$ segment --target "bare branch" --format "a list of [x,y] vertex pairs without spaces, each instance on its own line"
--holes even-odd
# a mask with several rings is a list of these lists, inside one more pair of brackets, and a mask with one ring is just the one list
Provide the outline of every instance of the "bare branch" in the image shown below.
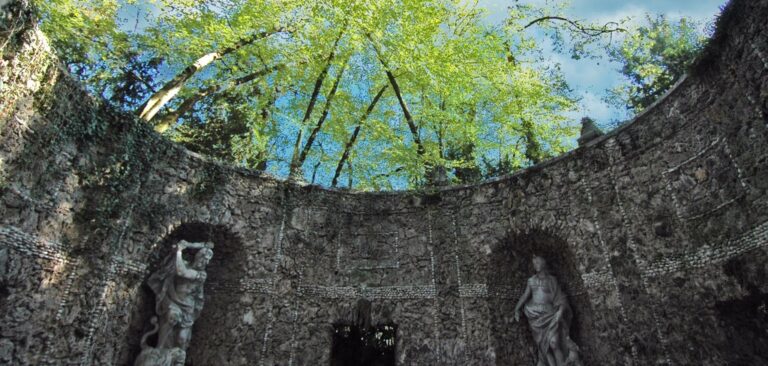
[[536,24],[551,21],[561,21],[567,23],[571,28],[588,36],[593,37],[608,33],[621,32],[626,32],[626,29],[619,27],[619,23],[615,22],[607,22],[601,27],[586,26],[576,21],[558,16],[544,16],[533,20],[523,27],[524,30]]

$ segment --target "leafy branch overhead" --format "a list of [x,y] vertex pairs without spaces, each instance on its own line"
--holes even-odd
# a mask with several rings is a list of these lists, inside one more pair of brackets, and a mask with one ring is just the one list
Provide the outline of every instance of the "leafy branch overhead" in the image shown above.
[[559,5],[510,7],[505,23],[490,26],[484,22],[485,13],[474,3],[461,0],[385,0],[379,1],[331,0],[312,1],[218,0],[199,2],[172,0],[50,0],[41,4],[42,26],[72,72],[85,81],[89,89],[152,124],[156,130],[194,150],[239,165],[327,185],[361,189],[413,188],[426,185],[475,181],[533,164],[570,148],[577,124],[566,116],[575,109],[575,101],[557,68],[538,63],[535,32],[543,30],[564,41],[566,36],[581,53],[590,45],[609,41],[612,34],[624,31],[620,23],[592,25],[567,17]]
[[664,94],[687,73],[690,66],[703,47],[708,36],[701,25],[687,18],[674,21],[662,16],[646,16],[645,22],[633,29],[622,42],[609,48],[608,52],[611,59],[622,66],[621,72],[626,79],[625,83],[610,91],[608,101],[638,113],[649,106]]

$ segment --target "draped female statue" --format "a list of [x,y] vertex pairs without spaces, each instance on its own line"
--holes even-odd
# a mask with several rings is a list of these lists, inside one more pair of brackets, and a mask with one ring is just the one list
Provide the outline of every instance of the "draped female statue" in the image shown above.
[[536,346],[538,358],[537,366],[574,366],[581,365],[578,346],[572,340],[569,335],[572,313],[566,297],[559,285],[555,277],[548,272],[545,258],[538,256],[533,256],[533,264],[536,274],[528,279],[524,293],[515,307],[515,321],[519,321],[522,308],[531,329]]

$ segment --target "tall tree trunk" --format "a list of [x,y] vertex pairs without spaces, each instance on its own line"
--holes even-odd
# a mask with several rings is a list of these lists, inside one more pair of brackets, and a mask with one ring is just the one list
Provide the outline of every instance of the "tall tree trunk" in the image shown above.
[[[267,104],[262,107],[260,115],[262,124],[263,124],[262,128],[266,128],[266,124],[270,121],[271,114],[271,110],[275,105],[277,99],[280,92],[279,86],[275,86],[272,95]],[[254,162],[256,164],[249,163],[248,165],[259,171],[266,171],[268,167],[268,150],[266,147],[260,149]],[[253,133],[254,128],[252,125],[250,133],[253,141],[254,131]],[[272,121],[273,125],[275,123],[273,119]]]
[[311,180],[311,184],[315,185],[316,176],[318,169],[322,162],[323,161],[319,161],[314,165]]
[[348,179],[348,188],[351,189],[352,189],[353,181],[353,167],[351,161],[347,161],[348,168],[349,172]]
[[[391,71],[387,70],[386,73],[396,95],[413,138],[414,142],[417,146],[417,156],[422,159],[426,152],[426,150],[419,136],[418,128],[413,118],[403,97],[396,79]],[[434,171],[434,166],[429,162],[425,160],[423,163],[426,182],[426,186],[434,186],[437,180]]]
[[425,148],[420,138],[418,128],[410,112],[406,102],[403,97],[399,86],[392,72],[388,70],[386,70],[387,77],[395,93],[404,116],[415,143],[417,146],[417,152],[421,157],[426,152]]
[[330,67],[335,56],[336,49],[346,29],[342,29],[335,41],[327,58],[324,66],[317,78],[306,110],[300,125],[293,151],[289,171],[289,179],[298,179],[301,175],[301,167],[299,163],[300,150],[303,139],[303,129],[310,118],[324,81],[328,73]]
[[404,116],[415,143],[417,146],[417,153],[421,156],[425,155],[426,150],[420,139],[418,128],[410,112],[406,102],[403,97],[398,83],[395,77],[385,61],[384,60],[383,56],[370,35],[367,35],[368,39],[370,40],[380,62],[384,68],[388,79],[395,93]]
[[164,132],[177,122],[180,117],[192,109],[197,102],[203,99],[207,96],[215,92],[219,88],[209,87],[199,91],[186,99],[180,104],[178,108],[173,111],[167,113],[160,117],[154,127],[155,131],[162,133]]
[[[272,116],[272,109],[277,101],[277,96],[280,95],[280,87],[276,85],[272,94],[272,98],[269,98],[269,102],[265,106],[261,107],[261,120],[264,125],[270,122],[270,117]],[[269,155],[268,153],[269,149],[265,147],[259,151],[258,157],[255,169],[262,171],[266,171],[268,163]],[[271,122],[274,127],[276,123],[274,119],[271,119]],[[253,135],[253,126],[251,129],[251,135]]]
[[[439,186],[443,186],[448,184],[447,169],[445,165],[444,154],[445,149],[444,122],[442,119],[437,124],[436,129],[438,148],[438,156],[440,160],[437,165],[428,166],[427,175],[428,181],[433,184]],[[443,113],[446,109],[446,105],[445,101],[441,99],[438,107]],[[429,99],[425,96],[424,98]]]
[[346,67],[346,61],[340,69],[330,91],[329,91],[323,111],[315,126],[308,137],[307,141],[304,146],[299,157],[298,166],[301,167],[304,163],[308,154],[311,149],[315,139],[322,127],[329,114],[331,105]]
[[526,149],[525,154],[526,158],[532,162],[533,164],[537,164],[542,161],[543,157],[543,153],[541,149],[541,144],[536,138],[534,130],[534,125],[530,120],[523,118],[522,123],[523,130]]
[[332,187],[337,187],[338,179],[345,163],[348,159],[352,149],[357,139],[362,126],[367,119],[386,90],[390,86],[386,83],[378,92],[373,99],[363,115],[358,122],[350,138],[345,145],[342,155],[337,165],[331,184]]
[[233,45],[217,51],[209,53],[200,57],[182,71],[149,98],[137,111],[140,118],[146,121],[151,121],[161,108],[177,95],[186,82],[192,78],[196,73],[218,59],[256,41],[277,33],[285,31],[282,27],[273,31],[257,33],[239,40]]
[[155,126],[155,130],[161,133],[168,129],[173,124],[184,114],[193,108],[196,103],[209,95],[252,81],[286,66],[280,63],[280,65],[272,66],[241,77],[227,82],[213,85],[202,89],[197,92],[183,101],[176,110],[169,112],[162,116]]

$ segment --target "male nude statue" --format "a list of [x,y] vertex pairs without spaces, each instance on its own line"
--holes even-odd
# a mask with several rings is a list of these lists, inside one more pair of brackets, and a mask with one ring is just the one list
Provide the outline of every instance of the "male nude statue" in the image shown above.
[[515,322],[520,320],[521,307],[529,323],[538,352],[538,359],[537,366],[560,366],[581,365],[578,353],[578,347],[568,336],[572,314],[566,298],[555,277],[548,272],[545,259],[540,256],[533,256],[533,264],[536,274],[529,278],[523,295],[518,302],[515,308]]
[[[161,267],[148,278],[147,283],[156,296],[156,316],[151,320],[155,328],[142,338],[142,351],[135,363],[136,366],[165,366],[175,365],[179,360],[184,363],[185,353],[190,341],[193,324],[198,317],[202,309],[204,300],[203,293],[204,283],[207,277],[205,269],[213,254],[212,243],[192,243],[182,240],[175,246],[175,252],[167,257]],[[146,337],[155,331],[158,335],[157,345],[153,348],[146,346]],[[182,258],[185,249],[197,249],[194,259],[191,263]]]

